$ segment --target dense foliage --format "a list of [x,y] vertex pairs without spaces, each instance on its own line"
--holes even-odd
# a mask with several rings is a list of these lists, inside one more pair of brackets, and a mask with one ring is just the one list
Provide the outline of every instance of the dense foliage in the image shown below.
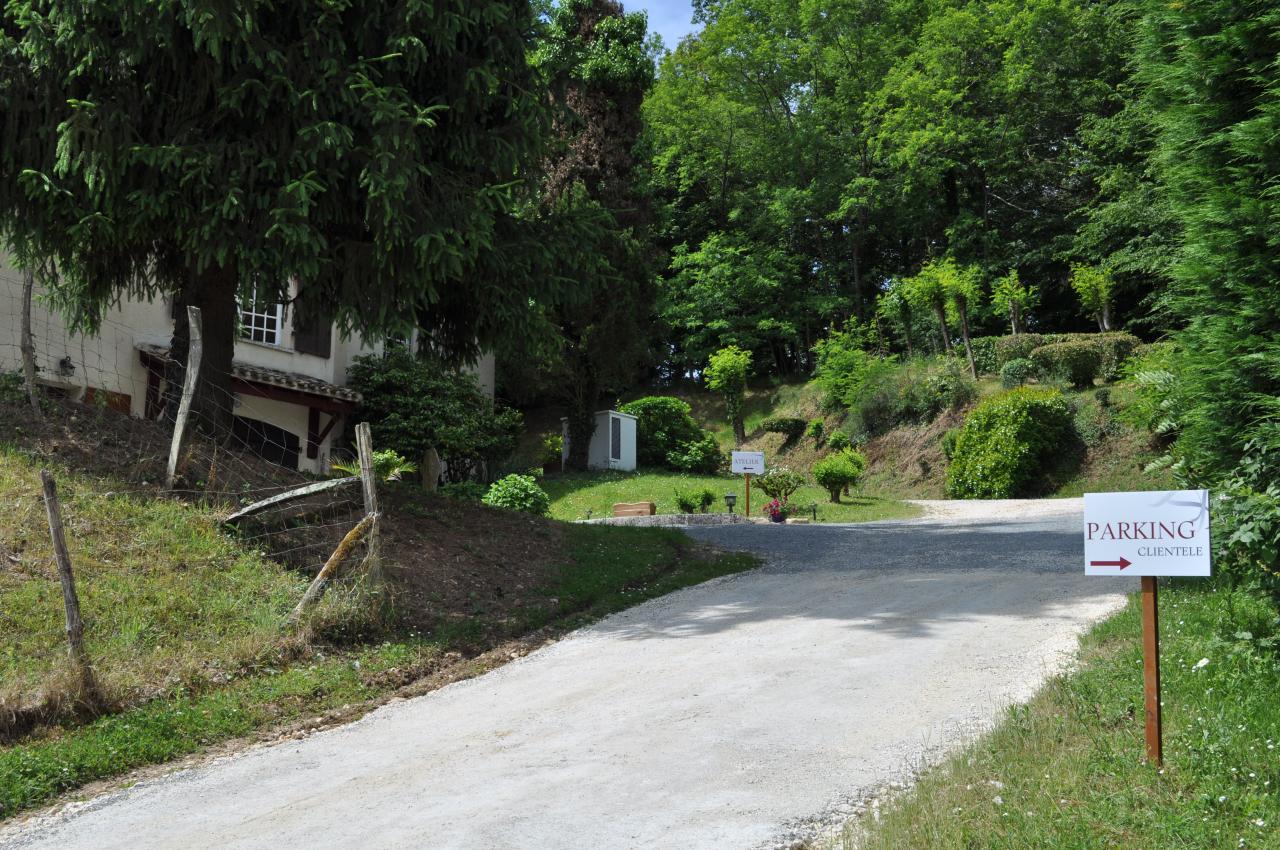
[[391,449],[409,458],[421,458],[429,448],[435,448],[443,462],[445,478],[452,483],[483,475],[513,453],[524,420],[518,411],[494,406],[481,390],[472,376],[452,370],[435,360],[414,355],[403,348],[392,348],[383,355],[357,358],[349,373],[350,384],[362,393],[363,400],[358,415],[370,423],[374,447]]
[[484,496],[482,501],[489,506],[525,512],[541,516],[548,514],[550,507],[550,498],[531,475],[510,474],[491,484]]
[[637,417],[637,463],[643,467],[668,467],[681,471],[713,474],[722,463],[722,454],[713,436],[700,428],[691,415],[691,409],[687,402],[671,396],[647,396],[620,406],[618,411]]
[[774,465],[763,474],[756,477],[755,484],[764,494],[785,504],[794,492],[804,485],[805,481],[803,476],[787,467]]
[[947,494],[953,498],[1008,498],[1030,495],[1048,461],[1069,446],[1073,438],[1071,409],[1057,390],[1037,387],[1024,387],[1000,394],[981,403],[970,413],[955,441],[947,477]]

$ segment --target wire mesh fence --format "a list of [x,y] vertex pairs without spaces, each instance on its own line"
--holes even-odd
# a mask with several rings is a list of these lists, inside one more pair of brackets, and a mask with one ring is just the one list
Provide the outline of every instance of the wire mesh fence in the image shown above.
[[[198,373],[193,390],[213,403],[190,405],[180,433],[173,399],[181,396],[186,370],[168,361],[170,311],[165,303],[123,303],[105,314],[95,334],[72,332],[38,280],[27,313],[23,274],[0,266],[0,438],[52,467],[55,475],[72,484],[77,495],[146,500],[165,499],[187,503],[222,526],[247,551],[258,552],[309,577],[340,578],[367,591],[378,574],[376,492],[371,461],[361,466],[361,476],[333,476],[328,468],[341,418],[330,410],[323,452],[307,452],[319,442],[315,433],[300,433],[247,415],[262,410],[242,369],[221,370],[206,361]],[[61,509],[69,535],[101,518],[79,515],[84,498],[64,499]],[[27,401],[24,362],[34,365],[38,413]],[[281,632],[304,618],[301,608],[280,611]],[[48,536],[31,546],[53,563],[55,555]],[[292,421],[307,423],[308,409],[296,404]],[[313,585],[306,597],[317,598],[325,582]],[[91,635],[96,612],[84,611]],[[45,500],[36,484],[30,499]],[[333,560],[345,540],[342,564]],[[96,578],[88,574],[77,577],[82,585]]]

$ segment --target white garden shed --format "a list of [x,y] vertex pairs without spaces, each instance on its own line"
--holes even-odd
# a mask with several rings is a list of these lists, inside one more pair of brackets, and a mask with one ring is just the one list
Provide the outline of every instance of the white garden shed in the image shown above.
[[[595,413],[595,427],[588,451],[588,465],[589,469],[635,471],[637,464],[637,417],[611,409]],[[563,440],[562,462],[567,461],[570,449],[567,419],[561,419]]]

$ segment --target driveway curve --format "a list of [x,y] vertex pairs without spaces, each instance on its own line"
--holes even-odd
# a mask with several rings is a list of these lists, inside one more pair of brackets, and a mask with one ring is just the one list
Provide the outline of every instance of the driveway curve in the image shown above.
[[1045,502],[927,503],[925,519],[857,525],[708,527],[690,531],[697,539],[760,553],[764,567],[682,591],[623,612],[487,675],[379,709],[350,725],[214,761],[1,830],[0,845],[18,848],[484,848],[682,848],[755,848],[781,846],[855,812],[858,802],[960,744],[1066,663],[1082,629],[1121,606],[1131,581],[1083,577],[1079,500]]

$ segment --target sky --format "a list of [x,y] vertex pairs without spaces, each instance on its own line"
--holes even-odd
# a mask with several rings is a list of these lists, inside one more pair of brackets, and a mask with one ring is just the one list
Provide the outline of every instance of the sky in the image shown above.
[[682,37],[696,28],[691,21],[692,11],[689,0],[622,0],[626,11],[645,10],[648,14],[649,30],[660,34],[666,47],[674,50]]

